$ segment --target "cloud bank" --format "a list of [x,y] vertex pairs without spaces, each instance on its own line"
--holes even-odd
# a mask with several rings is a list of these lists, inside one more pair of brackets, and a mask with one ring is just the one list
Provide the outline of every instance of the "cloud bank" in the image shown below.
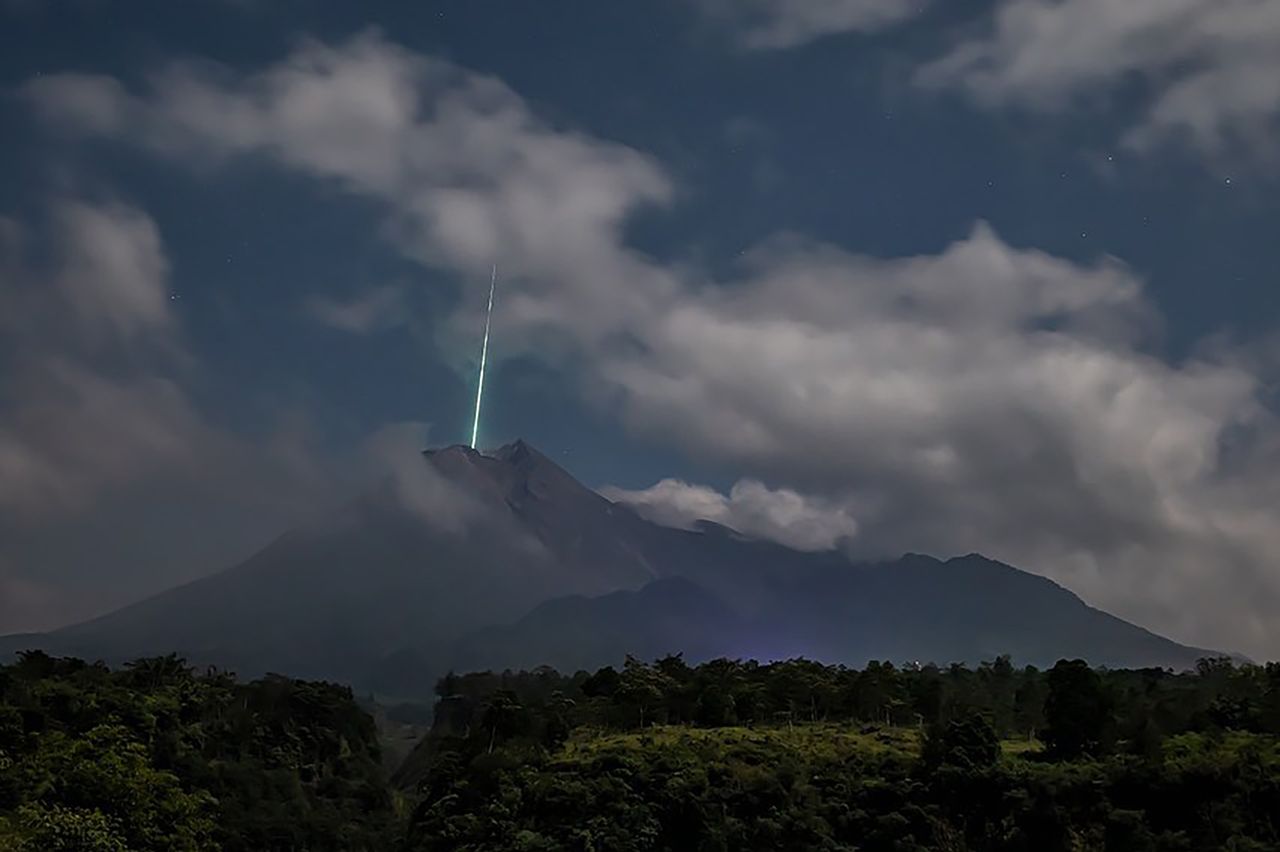
[[726,496],[706,486],[693,485],[676,479],[664,479],[647,489],[629,490],[613,487],[602,488],[601,493],[611,500],[632,506],[643,516],[663,525],[689,529],[699,520],[710,520],[752,537],[776,541],[797,550],[820,551],[835,549],[840,543],[856,534],[858,525],[843,506],[831,505],[789,489],[771,489],[758,481],[745,479],[735,484]]
[[1270,0],[1124,0],[1002,0],[985,32],[959,44],[947,54],[922,68],[917,79],[926,87],[958,89],[986,107],[1015,106],[1035,111],[1058,111],[1087,102],[1102,102],[1115,97],[1134,98],[1145,105],[1139,122],[1131,127],[1123,141],[1134,150],[1145,150],[1172,140],[1216,155],[1239,147],[1272,159],[1280,106],[1280,6]]
[[[1270,0],[999,0],[981,7],[970,24],[956,29],[947,52],[919,64],[914,81],[925,89],[959,91],[984,108],[1013,107],[1037,113],[1057,113],[1084,107],[1101,109],[1121,103],[1140,116],[1118,141],[1138,154],[1172,144],[1215,157],[1243,155],[1275,166],[1274,138],[1280,126],[1280,6]],[[755,50],[796,49],[824,36],[885,31],[923,15],[929,4],[915,0],[696,0],[704,16],[724,28],[741,46]]]

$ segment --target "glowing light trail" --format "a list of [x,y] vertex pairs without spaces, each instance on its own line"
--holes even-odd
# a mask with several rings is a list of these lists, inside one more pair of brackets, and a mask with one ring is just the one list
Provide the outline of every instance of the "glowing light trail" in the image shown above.
[[489,293],[485,327],[479,371],[479,377],[470,447],[476,449],[487,355],[487,348],[489,340],[491,319],[496,281],[496,263],[491,272],[491,284]]

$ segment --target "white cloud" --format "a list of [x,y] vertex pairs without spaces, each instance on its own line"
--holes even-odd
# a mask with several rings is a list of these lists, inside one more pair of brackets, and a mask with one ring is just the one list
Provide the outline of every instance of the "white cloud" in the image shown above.
[[[641,356],[609,359],[599,369],[619,392],[618,412],[635,430],[679,444],[701,459],[713,459],[841,502],[862,526],[856,545],[872,555],[913,549],[944,553],[979,550],[1055,576],[1093,601],[1188,639],[1256,650],[1275,640],[1264,614],[1280,600],[1280,587],[1270,569],[1280,536],[1266,531],[1258,507],[1269,505],[1278,460],[1256,439],[1238,447],[1250,464],[1225,464],[1222,446],[1243,430],[1274,437],[1278,425],[1258,401],[1260,382],[1250,370],[1229,361],[1193,361],[1175,367],[1144,353],[1141,343],[1147,309],[1137,279],[1115,263],[1084,267],[1009,247],[981,227],[970,237],[936,256],[885,262],[818,247],[762,255],[751,274],[729,287],[696,292],[637,332],[646,343]],[[1215,600],[1212,615],[1185,602]]]
[[1140,150],[1172,140],[1182,140],[1214,154],[1242,147],[1264,156],[1271,154],[1280,107],[1280,6],[1271,0],[1001,0],[989,31],[960,45],[919,72],[920,83],[934,88],[958,88],[986,106],[1014,105],[1037,111],[1060,110],[1085,101],[1102,101],[1112,97],[1141,98],[1147,102],[1142,118],[1127,134],[1125,142]]
[[[673,198],[673,186],[658,164],[636,151],[542,122],[501,82],[411,54],[371,33],[336,47],[308,42],[279,64],[247,77],[177,68],[136,94],[107,78],[49,77],[26,92],[64,126],[113,135],[206,166],[237,154],[265,157],[383,203],[394,244],[412,258],[477,281],[496,255],[504,269],[495,322],[504,355],[525,354],[560,363],[587,395],[637,433],[802,495],[800,506],[821,505],[858,522],[854,546],[864,551],[984,552],[1053,576],[1097,604],[1188,642],[1275,655],[1280,637],[1269,617],[1280,603],[1274,559],[1280,540],[1264,510],[1276,504],[1280,427],[1263,402],[1263,372],[1230,346],[1174,364],[1150,354],[1159,319],[1134,272],[1112,258],[1082,265],[1009,245],[985,225],[937,253],[885,261],[784,235],[757,248],[730,281],[709,281],[695,269],[660,263],[628,247],[623,231],[629,213]],[[472,337],[485,293],[477,285],[452,325]],[[685,489],[713,511],[747,514],[748,494],[723,498]],[[757,535],[775,514],[759,510]]]
[[925,0],[696,0],[705,15],[728,26],[743,46],[752,49],[779,49],[796,47],[828,35],[855,32],[873,32],[885,29],[918,14],[925,7]]
[[770,489],[759,481],[747,479],[738,481],[727,495],[705,486],[693,485],[674,479],[664,479],[646,489],[635,491],[606,486],[600,490],[608,499],[632,506],[643,516],[663,525],[689,529],[699,520],[710,520],[752,537],[776,541],[798,550],[815,551],[834,549],[843,541],[856,535],[857,523],[844,507],[802,495],[791,489]]
[[[335,46],[306,41],[287,60],[242,80],[208,73],[207,68],[178,66],[154,77],[146,95],[132,95],[111,78],[73,74],[47,75],[24,86],[26,98],[51,120],[73,130],[126,138],[185,160],[217,161],[236,154],[265,156],[363,195],[383,199],[393,214],[387,228],[406,253],[422,261],[479,274],[495,262],[521,276],[521,288],[505,297],[504,313],[532,331],[571,304],[584,327],[612,328],[650,299],[676,287],[670,275],[617,244],[616,235],[625,217],[639,205],[669,201],[673,186],[653,160],[631,149],[552,127],[535,117],[524,102],[500,81],[410,53],[371,32]],[[618,286],[608,291],[597,285],[606,275]],[[479,311],[483,295],[478,288],[470,309]]]

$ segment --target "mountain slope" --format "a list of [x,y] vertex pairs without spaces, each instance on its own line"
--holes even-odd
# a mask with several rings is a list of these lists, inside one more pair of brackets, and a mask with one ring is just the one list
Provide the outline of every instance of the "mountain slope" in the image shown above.
[[[547,598],[573,594],[593,595],[642,585],[656,575],[633,557],[589,560],[572,556],[583,548],[583,534],[573,528],[579,514],[614,512],[613,505],[540,457],[521,457],[519,443],[490,458],[460,446],[426,454],[422,468],[409,483],[386,483],[336,512],[286,534],[238,566],[160,594],[97,619],[35,638],[15,639],[10,648],[36,644],[59,652],[119,660],[143,654],[177,651],[197,663],[215,663],[248,674],[278,671],[309,677],[331,677],[360,683],[385,657],[409,653],[423,668],[437,672],[448,666],[451,643],[477,627],[514,620]],[[553,542],[562,553],[553,552],[544,542]],[[589,542],[599,550],[608,542]]]
[[460,446],[425,453],[421,465],[355,500],[339,511],[284,535],[242,564],[85,623],[43,635],[0,639],[0,652],[29,647],[110,660],[177,651],[197,664],[212,663],[250,675],[270,671],[343,680],[362,688],[404,696],[429,694],[434,678],[451,668],[550,665],[565,669],[678,650],[691,659],[723,655],[768,659],[798,655],[859,665],[869,659],[973,662],[1007,652],[1020,662],[1050,663],[1062,656],[1081,656],[1097,664],[1190,666],[1205,651],[1187,648],[1096,610],[1050,581],[974,555],[943,562],[919,555],[876,564],[853,564],[838,553],[803,553],[708,523],[687,531],[658,526],[589,489],[528,445],[518,441],[488,456]]
[[654,581],[638,591],[620,591],[594,598],[575,596],[548,600],[511,625],[497,626],[478,631],[457,644],[456,668],[461,671],[513,668],[531,669],[546,663],[565,671],[592,670],[621,661],[629,654],[644,660],[681,652],[689,660],[706,660],[723,654],[730,637],[741,636],[748,627],[744,619],[712,594],[689,580],[673,577]]

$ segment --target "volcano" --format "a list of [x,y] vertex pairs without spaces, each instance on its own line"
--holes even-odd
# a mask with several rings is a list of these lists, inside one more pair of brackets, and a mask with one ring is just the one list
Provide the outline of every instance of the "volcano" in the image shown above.
[[248,676],[271,672],[350,683],[356,690],[405,699],[428,697],[437,678],[450,670],[525,668],[546,664],[566,671],[620,663],[627,653],[648,658],[678,651],[691,661],[723,656],[769,660],[796,656],[858,666],[868,661],[974,663],[1008,653],[1017,663],[1048,665],[1065,656],[1114,667],[1188,667],[1213,652],[1187,647],[1100,611],[1046,578],[973,554],[945,560],[911,554],[889,561],[857,564],[838,552],[801,552],[708,522],[684,530],[660,526],[588,488],[527,443],[519,440],[487,455],[461,445],[425,452],[406,469],[341,508],[283,535],[241,564],[86,622],[51,632],[0,638],[0,652],[34,649],[112,662],[175,652],[197,665],[215,665]]

